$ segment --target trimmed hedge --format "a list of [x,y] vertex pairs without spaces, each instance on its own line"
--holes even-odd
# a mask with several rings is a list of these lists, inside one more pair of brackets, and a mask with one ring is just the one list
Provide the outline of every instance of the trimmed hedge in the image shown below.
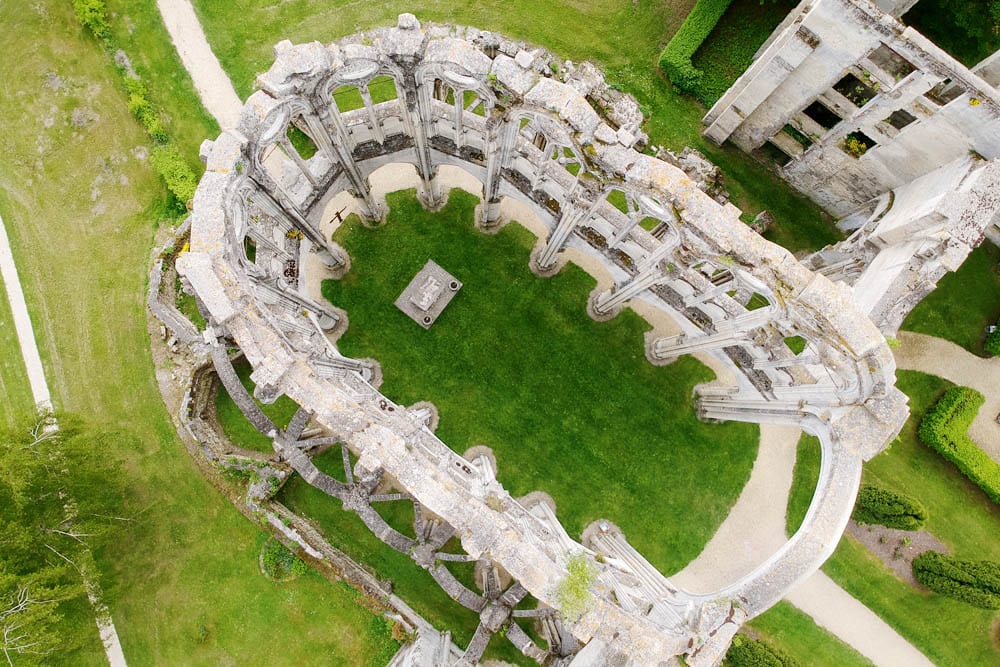
[[860,524],[877,524],[896,529],[912,531],[921,529],[927,517],[927,511],[921,503],[912,497],[897,493],[888,489],[872,485],[864,485],[860,489],[852,517]]
[[[186,204],[192,199],[197,185],[197,176],[175,146],[171,144],[162,122],[160,113],[150,100],[148,89],[144,82],[120,64],[116,68],[125,89],[129,111],[143,126],[154,143],[151,159],[151,163],[166,184],[171,193],[182,203]],[[91,32],[109,54],[115,54],[117,47],[112,37],[104,0],[74,0],[75,13],[82,26]]]
[[914,575],[918,582],[937,593],[962,601],[974,606],[987,609],[1000,609],[1000,563],[989,561],[973,561],[957,560],[939,552],[928,551],[915,558],[912,565]]
[[700,83],[703,73],[692,65],[691,59],[698,49],[712,31],[733,0],[698,0],[675,35],[671,39],[661,54],[659,62],[661,68],[675,86],[684,92],[692,92]]
[[921,422],[918,433],[921,440],[959,468],[962,473],[979,486],[995,502],[1000,503],[1000,465],[995,462],[967,436],[967,430],[985,400],[981,394],[973,389],[959,386],[949,388],[935,406],[928,411]]
[[756,640],[742,634],[736,634],[723,662],[723,667],[799,667],[798,661],[772,646],[762,641]]

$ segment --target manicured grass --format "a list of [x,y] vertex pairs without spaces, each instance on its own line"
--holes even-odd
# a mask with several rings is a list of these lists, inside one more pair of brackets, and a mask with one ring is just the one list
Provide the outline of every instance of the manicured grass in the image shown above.
[[714,104],[751,64],[754,54],[788,13],[798,4],[795,0],[779,0],[762,3],[758,0],[733,0],[713,30],[692,58],[693,65],[704,73],[695,96],[707,106]]
[[931,335],[947,339],[982,357],[987,326],[996,324],[1000,316],[1000,248],[988,241],[984,241],[982,245],[972,251],[959,270],[945,275],[931,293],[913,309],[902,325],[902,329]]
[[[766,237],[795,251],[817,249],[840,238],[836,229],[824,219],[819,208],[742,152],[730,147],[718,148],[701,137],[701,119],[707,110],[693,98],[677,93],[655,68],[661,51],[692,7],[695,0],[631,3],[614,0],[587,0],[571,3],[548,0],[515,0],[503,3],[472,3],[393,0],[376,4],[349,2],[345,0],[304,0],[293,3],[276,3],[271,0],[249,0],[236,4],[196,0],[194,4],[208,39],[241,97],[250,94],[255,73],[266,70],[273,61],[273,45],[282,39],[330,42],[362,28],[394,24],[399,12],[412,12],[422,21],[449,22],[476,26],[547,47],[555,53],[575,61],[590,60],[600,65],[613,85],[636,96],[649,119],[647,128],[651,145],[661,145],[678,151],[689,145],[698,149],[722,169],[734,203],[752,216],[767,208],[779,221]],[[709,38],[713,69],[722,68],[716,53],[722,44]],[[758,11],[771,17],[774,10],[766,7],[747,7],[747,17]],[[756,0],[744,0],[754,6]]]
[[[863,481],[912,495],[920,500],[929,510],[925,528],[943,542],[960,558],[1000,560],[1000,509],[938,454],[920,442],[916,434],[920,419],[950,384],[940,378],[916,372],[897,371],[897,384],[910,398],[911,417],[892,446],[865,465]],[[990,625],[997,615],[932,593],[919,591],[897,577],[879,560],[852,538],[845,536],[823,569],[850,593],[875,612],[926,655],[939,664],[987,665],[996,663],[1000,657],[990,638]],[[808,498],[801,489],[811,494],[818,472],[819,448],[801,442],[789,506],[789,531],[804,514]]]
[[[338,344],[347,356],[379,358],[385,379],[382,391],[401,404],[432,400],[442,415],[438,435],[459,453],[481,442],[495,449],[500,479],[515,497],[540,488],[555,497],[559,515],[571,535],[578,535],[590,521],[603,517],[619,523],[632,543],[665,573],[678,570],[697,555],[727,513],[749,475],[757,445],[757,427],[745,424],[710,425],[697,420],[693,409],[692,387],[713,378],[709,370],[688,356],[667,367],[652,367],[643,356],[643,333],[650,327],[629,309],[607,324],[594,322],[585,313],[586,299],[596,282],[573,264],[550,280],[539,279],[529,271],[526,260],[536,237],[513,223],[494,236],[479,234],[472,225],[476,198],[454,189],[445,208],[438,214],[425,213],[411,192],[390,194],[388,223],[374,230],[354,222],[341,227],[334,237],[352,256],[352,271],[340,281],[324,281],[324,296],[349,313],[350,327]],[[392,305],[395,298],[430,257],[465,284],[431,330],[425,331]]]
[[[220,383],[215,403],[218,420],[226,437],[235,445],[249,449],[270,453],[274,451],[272,441],[258,431],[245,417]],[[281,429],[285,428],[299,407],[287,396],[282,395],[272,404],[257,403],[268,417]],[[252,369],[247,361],[241,357],[234,365],[242,384],[252,392],[254,386],[250,376]]]
[[782,601],[760,616],[754,619],[748,624],[762,639],[775,646],[779,647],[802,665],[813,667],[863,667],[872,665],[866,658],[823,628],[819,627],[810,617],[797,609],[787,602]]
[[[129,115],[110,61],[77,25],[69,2],[0,5],[0,23],[6,27],[10,57],[4,68],[5,94],[0,99],[4,162],[0,170],[0,208],[10,233],[56,407],[89,416],[105,428],[122,430],[132,506],[141,508],[120,539],[97,557],[102,583],[130,665],[179,664],[187,665],[309,663],[365,664],[385,648],[368,638],[372,616],[357,605],[351,594],[312,575],[278,587],[257,573],[258,531],[210,485],[179,442],[156,387],[150,355],[145,312],[146,267],[155,222],[166,198],[163,186],[136,149],[149,147],[144,133]],[[56,662],[73,665],[106,663],[94,627],[92,647]],[[83,613],[80,622],[92,626],[94,620]],[[204,641],[198,641],[203,625],[208,631]],[[73,125],[73,110],[83,122]]]
[[34,411],[34,402],[13,320],[4,282],[0,278],[0,429],[12,426]]
[[797,446],[797,454],[786,514],[786,530],[789,537],[797,531],[805,517],[812,499],[820,473],[821,453],[819,439],[813,436],[803,433]]

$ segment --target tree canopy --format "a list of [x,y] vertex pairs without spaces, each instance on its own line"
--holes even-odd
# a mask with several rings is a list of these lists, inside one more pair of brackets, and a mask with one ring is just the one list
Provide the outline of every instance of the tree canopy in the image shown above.
[[58,429],[52,417],[22,424],[0,436],[0,649],[9,665],[30,665],[44,662],[46,656],[57,650],[64,652],[74,650],[85,641],[87,630],[96,631],[92,618],[89,623],[67,622],[84,609],[90,615],[84,582],[97,580],[91,555],[128,522],[124,507],[125,476],[113,443],[118,436],[94,430],[75,417],[60,417]]

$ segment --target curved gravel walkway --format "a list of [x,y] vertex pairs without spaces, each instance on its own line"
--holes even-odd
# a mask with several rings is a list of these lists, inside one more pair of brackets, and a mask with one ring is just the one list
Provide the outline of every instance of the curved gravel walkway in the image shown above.
[[969,437],[995,461],[1000,463],[1000,425],[996,420],[1000,412],[1000,357],[987,359],[976,356],[958,345],[943,339],[919,333],[900,331],[897,335],[901,345],[893,351],[898,369],[920,371],[943,378],[956,384],[974,388],[985,396],[986,400],[969,429]]

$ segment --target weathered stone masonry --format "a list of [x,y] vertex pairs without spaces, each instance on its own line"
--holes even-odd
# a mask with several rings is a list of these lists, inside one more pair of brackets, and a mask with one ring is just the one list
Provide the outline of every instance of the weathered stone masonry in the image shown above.
[[[471,558],[492,561],[543,604],[556,608],[555,587],[572,552],[594,552],[570,538],[542,503],[518,503],[495,479],[488,464],[471,465],[435,437],[427,424],[427,411],[396,406],[372,385],[377,367],[342,356],[326,335],[344,313],[314,300],[303,290],[310,252],[332,271],[345,271],[350,259],[319,232],[320,217],[332,197],[348,190],[369,220],[384,214],[368,183],[369,175],[387,163],[413,164],[425,205],[439,204],[438,170],[445,165],[462,168],[484,184],[478,224],[486,230],[500,224],[500,200],[510,197],[528,206],[548,229],[532,256],[532,267],[541,275],[557,271],[568,246],[597,258],[616,280],[612,288],[593,295],[587,307],[595,317],[611,317],[631,301],[641,300],[672,315],[685,332],[681,338],[650,338],[646,353],[656,364],[695,350],[712,350],[731,365],[738,384],[705,389],[698,408],[703,418],[798,424],[819,437],[824,451],[818,488],[803,526],[782,549],[756,571],[719,591],[694,594],[675,588],[614,532],[587,541],[604,555],[592,608],[568,627],[590,656],[614,654],[635,664],[674,664],[680,655],[691,665],[717,665],[739,625],[775,604],[787,589],[813,572],[833,550],[851,512],[863,462],[882,449],[906,419],[905,397],[894,387],[894,361],[879,331],[856,306],[849,289],[807,269],[786,251],[746,228],[734,206],[719,206],[676,167],[639,152],[641,115],[634,101],[609,89],[593,66],[549,68],[550,55],[488,32],[451,26],[424,26],[405,13],[396,27],[373,30],[331,45],[279,43],[275,63],[246,103],[239,126],[202,147],[207,169],[195,196],[190,250],[176,261],[209,316],[205,340],[214,348],[233,340],[253,366],[257,398],[268,402],[284,394],[360,457],[352,475],[358,480],[389,479],[458,537]],[[315,468],[303,443],[274,432],[276,453],[308,482],[345,498],[345,505],[364,516],[371,502],[362,489],[346,493]],[[364,108],[341,113],[332,92],[345,85],[358,87]],[[374,105],[367,87],[376,77],[391,77],[397,98]],[[286,138],[290,124],[306,133],[319,150],[306,160]],[[510,608],[491,603],[484,608],[481,631],[488,633]],[[806,339],[806,349],[795,355],[784,341],[792,335]],[[625,197],[624,213],[607,199],[614,191]],[[769,304],[754,311],[746,307],[756,294]],[[638,223],[649,217],[657,222],[651,232]],[[224,367],[229,355],[213,355]]]
[[717,143],[730,142],[765,159],[776,160],[779,175],[838,218],[840,228],[852,232],[851,238],[810,258],[806,265],[853,287],[859,305],[887,335],[894,334],[908,311],[932,290],[944,272],[955,270],[986,234],[1000,242],[1000,162],[1000,54],[995,54],[970,70],[897,18],[914,4],[911,0],[806,0],[793,10],[759,51],[754,62],[704,118],[705,136]]

